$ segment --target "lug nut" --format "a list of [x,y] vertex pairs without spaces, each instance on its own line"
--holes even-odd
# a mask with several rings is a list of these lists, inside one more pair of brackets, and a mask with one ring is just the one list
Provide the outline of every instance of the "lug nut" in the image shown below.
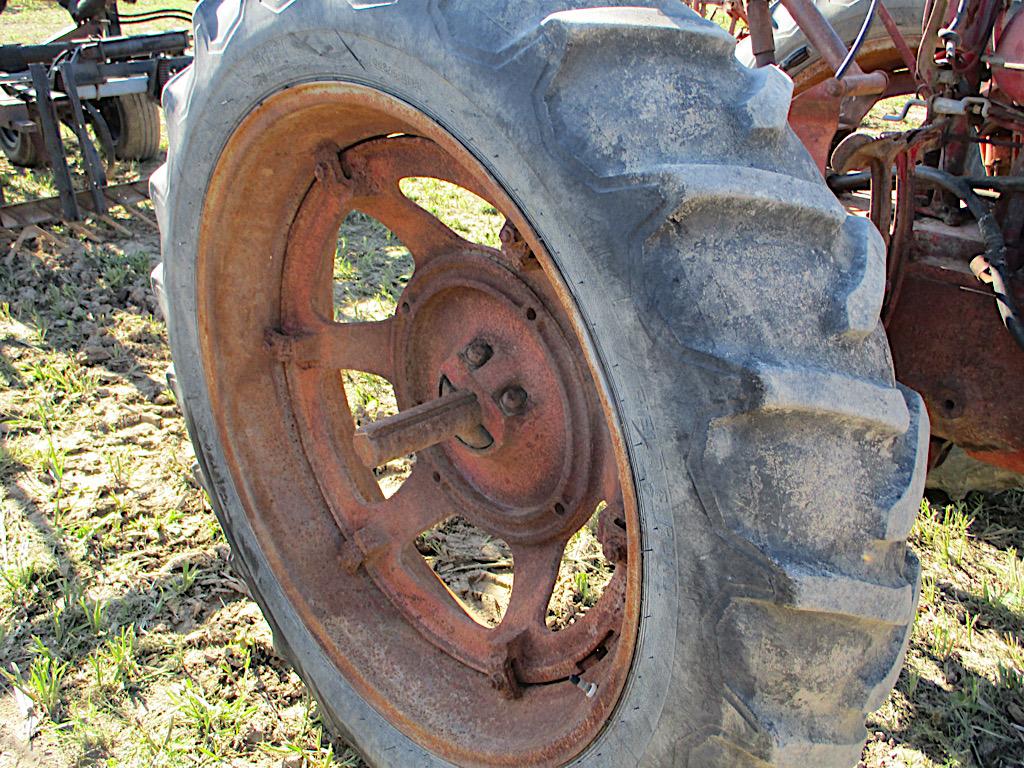
[[464,352],[465,359],[473,368],[478,368],[484,365],[493,356],[493,348],[488,344],[480,340],[476,340],[467,347]]
[[507,415],[516,415],[522,412],[525,407],[528,396],[525,390],[519,386],[509,386],[501,394],[499,400],[499,404],[503,412]]

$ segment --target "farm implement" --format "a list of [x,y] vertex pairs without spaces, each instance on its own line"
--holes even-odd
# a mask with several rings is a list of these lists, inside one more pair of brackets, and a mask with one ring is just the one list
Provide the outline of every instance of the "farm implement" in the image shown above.
[[[159,96],[167,81],[191,62],[188,32],[182,31],[129,35],[121,34],[123,26],[166,19],[187,20],[189,15],[174,10],[120,15],[116,3],[92,5],[70,9],[79,24],[69,31],[42,44],[0,45],[0,147],[13,165],[30,168],[49,167],[57,196],[17,203],[7,203],[0,185],[0,226],[13,229],[39,225],[58,220],[77,221],[86,213],[104,217],[110,204],[134,204],[145,197],[145,182],[110,183],[108,174],[118,161],[145,161],[154,158],[160,150]],[[70,140],[76,145],[83,178],[77,189],[67,147]]]

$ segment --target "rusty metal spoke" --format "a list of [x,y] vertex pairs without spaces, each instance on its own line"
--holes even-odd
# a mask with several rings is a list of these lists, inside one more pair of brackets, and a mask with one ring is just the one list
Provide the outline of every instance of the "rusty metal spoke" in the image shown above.
[[428,466],[419,462],[413,466],[409,476],[395,494],[388,499],[364,506],[355,517],[357,528],[357,538],[361,537],[366,543],[366,552],[401,547],[415,539],[420,533],[442,522],[453,514],[450,503],[441,492]]
[[285,370],[289,390],[309,402],[333,403],[334,408],[321,408],[314,414],[306,407],[295,408],[295,414],[300,430],[300,437],[307,454],[318,469],[317,480],[343,530],[350,531],[350,526],[336,501],[354,492],[359,504],[372,503],[383,497],[372,472],[364,467],[355,454],[352,442],[355,426],[351,412],[337,376],[321,370],[292,367]]
[[265,342],[270,351],[283,362],[305,369],[313,368],[362,371],[378,375],[390,381],[394,376],[391,339],[394,325],[391,319],[378,321],[343,323],[320,321],[310,331],[288,334],[269,328],[265,335]]
[[411,252],[418,267],[435,257],[462,250],[484,248],[462,238],[439,219],[405,196],[400,189],[401,179],[415,177],[431,177],[460,186],[482,197],[484,192],[477,180],[432,142],[415,136],[400,136],[363,143],[344,153],[343,164],[353,187],[353,207],[375,218],[390,229]]
[[487,198],[487,193],[475,175],[469,172],[435,143],[425,138],[414,136],[397,136],[365,142],[344,152],[343,164],[348,175],[356,182],[360,196],[369,196],[389,187],[396,187],[403,178],[424,177],[434,178],[460,186],[482,198]]
[[615,639],[621,627],[625,604],[626,572],[625,567],[617,567],[613,576],[596,605],[572,624],[556,632],[550,630],[533,634],[530,639],[529,651],[525,656],[521,667],[520,678],[524,683],[566,678],[581,671],[581,662],[594,654]]
[[286,259],[287,268],[282,277],[282,327],[287,333],[302,332],[318,328],[324,318],[333,316],[333,264],[339,229],[350,209],[352,194],[351,184],[344,177],[336,147],[325,146],[317,154],[314,181],[302,202],[289,231]]
[[498,634],[517,634],[523,631],[537,633],[546,627],[545,623],[548,607],[558,574],[566,543],[564,539],[559,538],[539,545],[512,545],[514,573],[512,593],[508,608],[499,627]]
[[422,633],[448,653],[481,672],[490,673],[490,646],[487,641],[490,631],[473,620],[463,608],[458,598],[450,591],[416,549],[415,540],[420,533],[442,522],[453,514],[449,503],[437,489],[433,474],[424,466],[414,466],[412,473],[395,495],[388,500],[365,506],[359,518],[361,524],[351,537],[356,553],[348,552],[344,558],[351,569],[363,565],[377,584],[406,615]]
[[405,196],[396,185],[371,198],[354,200],[353,204],[355,208],[375,218],[390,229],[395,235],[410,251],[417,267],[423,267],[433,259],[457,252],[484,248],[461,237],[439,219]]
[[474,621],[462,607],[458,599],[447,587],[418,552],[413,543],[397,548],[388,549],[385,554],[368,562],[367,567],[376,582],[425,637],[447,653],[480,672],[490,674],[489,646],[487,640],[490,630]]

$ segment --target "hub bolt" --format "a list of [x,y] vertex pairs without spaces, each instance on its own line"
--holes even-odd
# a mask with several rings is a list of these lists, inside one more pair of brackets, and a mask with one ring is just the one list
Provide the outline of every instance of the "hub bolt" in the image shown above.
[[493,350],[491,346],[482,340],[475,340],[465,349],[464,354],[467,363],[474,368],[478,368],[484,365],[493,355]]
[[597,692],[599,686],[595,683],[584,679],[574,674],[569,677],[570,682],[583,691],[587,698],[592,698]]
[[501,394],[499,400],[499,404],[503,412],[507,415],[518,415],[524,410],[528,396],[525,390],[521,386],[513,385],[505,389]]

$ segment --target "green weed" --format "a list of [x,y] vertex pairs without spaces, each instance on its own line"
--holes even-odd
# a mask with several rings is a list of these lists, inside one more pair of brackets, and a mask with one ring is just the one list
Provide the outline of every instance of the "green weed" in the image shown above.
[[11,663],[10,671],[0,668],[0,672],[9,683],[19,689],[47,714],[53,721],[60,721],[62,713],[62,682],[70,663],[59,661],[48,647],[39,638],[34,636],[34,657],[30,664],[28,674],[24,675],[16,664]]
[[103,601],[97,600],[90,600],[83,596],[78,597],[78,605],[92,634],[98,637],[104,633],[106,622],[106,605]]
[[247,719],[257,711],[257,707],[242,697],[230,699],[208,697],[191,679],[185,682],[180,693],[174,696],[175,705],[183,725],[192,730],[198,737],[207,753],[215,757],[220,756],[226,747],[233,741],[238,738]]
[[119,634],[107,641],[106,650],[113,666],[113,681],[125,689],[130,688],[139,678],[141,674],[141,669],[136,656],[136,634],[134,625],[129,625],[121,628]]

